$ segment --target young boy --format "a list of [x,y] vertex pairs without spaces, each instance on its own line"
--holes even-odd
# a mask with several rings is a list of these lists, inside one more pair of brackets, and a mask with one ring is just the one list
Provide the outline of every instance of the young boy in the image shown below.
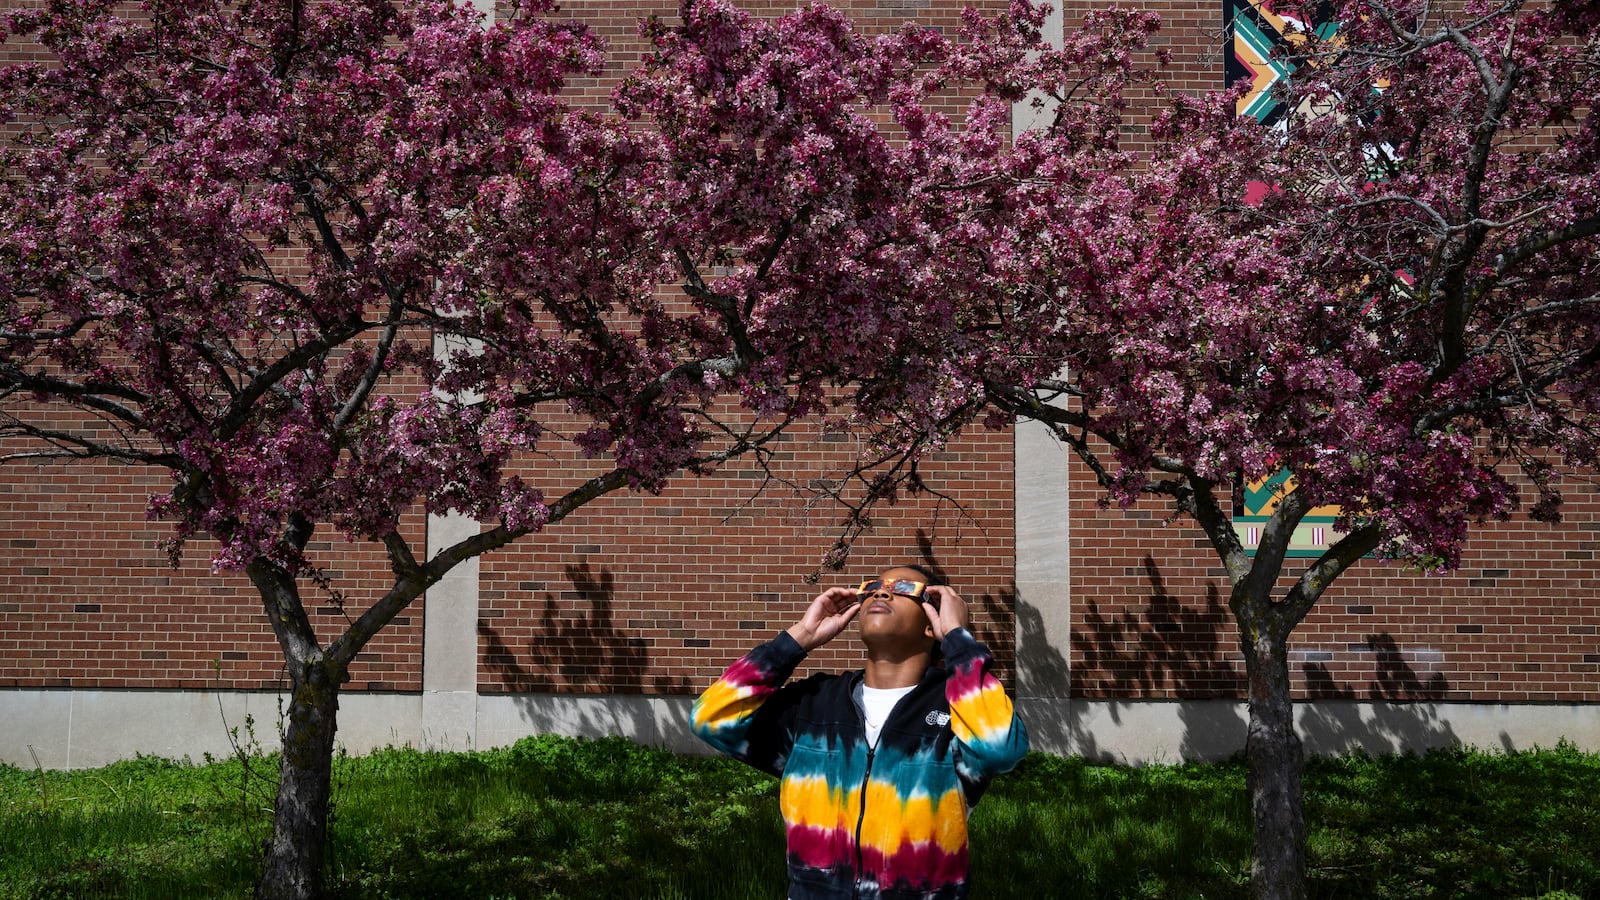
[[[967,815],[993,777],[1009,770],[1027,753],[1027,735],[1002,687],[991,673],[992,655],[968,632],[968,607],[956,592],[922,567],[899,565],[854,588],[833,587],[814,598],[800,621],[734,663],[696,702],[690,720],[696,735],[718,750],[781,777],[780,804],[788,837],[789,899],[837,898],[954,900],[968,896]],[[864,670],[840,674],[819,674],[789,685],[785,682],[808,652],[835,639],[852,620],[857,620],[866,655]]]

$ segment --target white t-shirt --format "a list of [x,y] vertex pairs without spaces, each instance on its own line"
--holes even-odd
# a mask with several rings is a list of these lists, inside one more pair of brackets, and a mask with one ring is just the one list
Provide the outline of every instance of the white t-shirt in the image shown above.
[[884,723],[898,701],[914,689],[915,685],[898,688],[876,689],[862,685],[862,700],[865,717],[866,738],[870,748],[875,748]]

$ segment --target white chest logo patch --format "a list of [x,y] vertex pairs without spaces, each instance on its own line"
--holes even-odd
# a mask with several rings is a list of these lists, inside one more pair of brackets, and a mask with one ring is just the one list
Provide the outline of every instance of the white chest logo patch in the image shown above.
[[925,720],[926,724],[942,727],[948,724],[951,718],[949,714],[935,710],[927,713]]

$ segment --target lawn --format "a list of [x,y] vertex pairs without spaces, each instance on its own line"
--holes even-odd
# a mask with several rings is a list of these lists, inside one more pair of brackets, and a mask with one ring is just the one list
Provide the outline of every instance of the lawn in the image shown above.
[[[443,753],[396,749],[336,761],[329,882],[340,898],[779,898],[784,893],[783,846],[774,779],[722,759],[679,756],[616,739],[585,741],[545,736],[489,752]],[[1531,898],[1600,900],[1600,756],[1561,748],[1508,754],[1461,750],[1412,756],[1319,758],[1305,772],[1313,898]],[[971,818],[975,895],[982,898],[1232,898],[1246,896],[1250,842],[1244,767],[1238,763],[1121,767],[1035,754],[993,786]],[[54,772],[0,766],[0,898],[247,898],[270,822],[271,756],[248,755],[196,764],[145,757],[93,770]]]

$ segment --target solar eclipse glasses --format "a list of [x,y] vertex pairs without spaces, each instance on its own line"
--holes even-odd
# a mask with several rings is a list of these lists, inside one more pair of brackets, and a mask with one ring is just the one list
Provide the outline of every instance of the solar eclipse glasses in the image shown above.
[[857,592],[864,597],[882,590],[915,600],[921,600],[926,589],[925,582],[902,579],[890,580],[886,581],[878,578],[863,580]]

